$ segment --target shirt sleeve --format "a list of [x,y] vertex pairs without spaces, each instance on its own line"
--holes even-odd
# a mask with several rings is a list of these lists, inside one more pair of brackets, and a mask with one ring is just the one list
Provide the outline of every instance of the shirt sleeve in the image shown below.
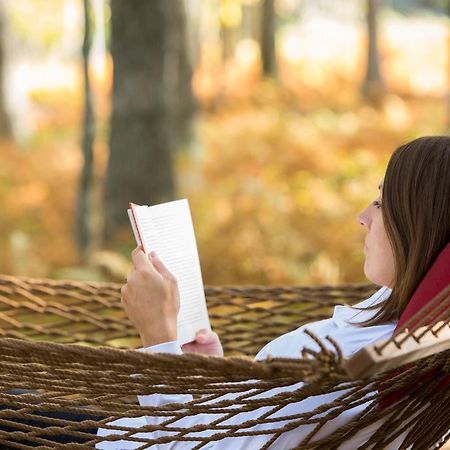
[[148,353],[160,353],[179,354],[183,354],[182,350],[180,346],[177,341],[169,341],[171,342],[167,342],[158,344],[151,346],[138,349],[138,351]]

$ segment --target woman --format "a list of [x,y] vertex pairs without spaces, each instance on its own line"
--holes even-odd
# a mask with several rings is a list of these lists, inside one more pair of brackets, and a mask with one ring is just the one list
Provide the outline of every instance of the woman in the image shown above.
[[[419,283],[450,238],[450,136],[422,137],[398,148],[390,159],[384,179],[379,187],[379,195],[357,218],[366,231],[364,271],[368,279],[382,287],[373,296],[352,308],[345,306],[336,306],[332,318],[309,324],[274,340],[259,352],[255,359],[263,359],[270,355],[277,357],[297,357],[305,346],[313,348],[317,345],[303,332],[306,327],[320,338],[331,337],[339,344],[346,358],[368,344],[391,336],[399,317]],[[200,331],[195,341],[180,348],[177,343],[176,325],[179,301],[176,281],[155,254],[146,255],[138,248],[132,253],[134,267],[122,289],[122,303],[130,319],[139,333],[144,347],[143,351],[172,353],[195,352],[219,356],[224,355],[219,338],[214,332]],[[204,448],[217,450],[259,448],[269,441],[271,435],[256,435],[243,437],[234,437],[212,442]],[[337,398],[343,391],[306,399],[302,402],[290,404],[270,417],[278,417],[310,411]],[[332,433],[350,421],[366,407],[366,402],[327,422],[314,439],[319,439]],[[287,432],[277,439],[271,448],[286,449],[295,447],[312,428],[304,426]],[[168,396],[156,394],[139,398],[141,406],[151,406],[174,402],[187,402],[192,398],[188,395]],[[381,424],[377,423],[364,429],[348,440],[341,448],[354,449],[363,444]],[[146,417],[147,418],[121,419],[112,423],[121,426],[139,427],[146,424],[162,423],[162,418]],[[180,419],[175,425],[188,429],[200,423],[207,423],[212,419],[208,414]],[[141,443],[123,441],[98,443],[97,448],[137,448]],[[241,412],[223,424],[235,424],[257,418],[254,413]],[[196,447],[193,442],[173,442],[157,448],[185,449]],[[299,388],[299,384],[275,389],[264,395],[271,395]],[[134,437],[155,438],[162,434],[138,433]],[[397,449],[405,436],[401,435],[388,448]],[[113,431],[100,429],[98,434],[104,436]],[[257,431],[264,425],[255,425],[252,430]],[[262,414],[266,411],[262,407],[258,414]]]

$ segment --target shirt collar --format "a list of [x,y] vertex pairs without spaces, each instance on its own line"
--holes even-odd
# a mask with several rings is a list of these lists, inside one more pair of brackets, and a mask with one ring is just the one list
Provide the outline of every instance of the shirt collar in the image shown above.
[[353,307],[362,308],[366,308],[377,304],[387,299],[392,292],[390,288],[382,287],[369,298],[353,306],[345,305],[339,305],[334,308],[332,319],[338,328],[350,327],[356,324],[361,323],[370,319],[375,315],[379,308],[367,310],[358,310]]

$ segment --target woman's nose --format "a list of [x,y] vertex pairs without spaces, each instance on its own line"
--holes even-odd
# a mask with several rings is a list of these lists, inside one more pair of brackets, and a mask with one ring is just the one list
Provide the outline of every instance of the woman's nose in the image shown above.
[[360,224],[368,228],[370,227],[371,219],[370,221],[369,207],[365,209],[365,210],[358,214],[357,219]]

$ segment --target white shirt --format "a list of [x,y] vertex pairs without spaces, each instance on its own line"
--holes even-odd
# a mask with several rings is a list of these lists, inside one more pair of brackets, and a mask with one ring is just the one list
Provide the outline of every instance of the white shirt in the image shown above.
[[[299,357],[303,348],[307,347],[314,350],[319,350],[317,344],[304,332],[306,328],[322,339],[328,336],[332,337],[340,346],[345,357],[349,357],[363,347],[381,339],[390,338],[397,323],[361,327],[355,325],[367,320],[373,316],[376,310],[359,311],[349,306],[336,306],[332,317],[305,325],[270,342],[256,355],[256,360],[262,360],[268,356],[294,358]],[[260,448],[270,439],[272,435],[236,436],[209,443],[202,448],[210,450],[239,450]],[[310,397],[302,401],[289,404],[269,417],[278,417],[312,411],[316,408],[333,401],[346,391],[341,391]],[[326,423],[316,435],[312,441],[328,436],[350,421],[365,408],[369,405],[369,401],[361,405],[346,411]],[[280,450],[286,450],[295,447],[313,429],[313,425],[305,425],[283,433],[270,448]],[[191,395],[171,395],[155,394],[137,397],[141,406],[159,406],[174,402],[181,403],[193,400]],[[341,445],[339,449],[354,450],[367,441],[384,421],[379,421],[363,429]],[[158,425],[168,417],[147,417],[118,419],[110,424],[138,428],[147,424]],[[189,429],[195,425],[207,424],[220,416],[216,414],[198,414],[180,419],[172,425]],[[255,411],[239,413],[221,424],[238,424],[255,419],[267,411],[267,407],[262,407]],[[95,446],[99,449],[111,450],[139,448],[143,443],[121,440],[113,442],[101,442]],[[160,450],[185,450],[194,448],[199,442],[175,441],[151,447]],[[144,349],[141,351],[181,354],[182,350],[176,342],[168,342]],[[369,298],[355,306],[363,308],[376,304],[388,298],[391,291],[387,288],[382,288]],[[288,392],[299,388],[304,384],[300,382],[293,385],[276,388],[252,398],[268,397],[283,392]],[[170,436],[171,432],[161,432],[138,432],[132,437],[154,439],[163,436]],[[273,423],[255,425],[246,431],[256,431],[274,427]],[[386,448],[393,450],[399,448],[404,438],[404,433]],[[102,436],[110,434],[124,434],[120,431],[99,429],[97,435]],[[221,430],[187,434],[189,436],[207,436],[222,432]],[[215,400],[232,399],[234,394],[228,394]],[[333,350],[332,344],[324,340],[324,344]],[[276,422],[281,426],[289,421]]]

